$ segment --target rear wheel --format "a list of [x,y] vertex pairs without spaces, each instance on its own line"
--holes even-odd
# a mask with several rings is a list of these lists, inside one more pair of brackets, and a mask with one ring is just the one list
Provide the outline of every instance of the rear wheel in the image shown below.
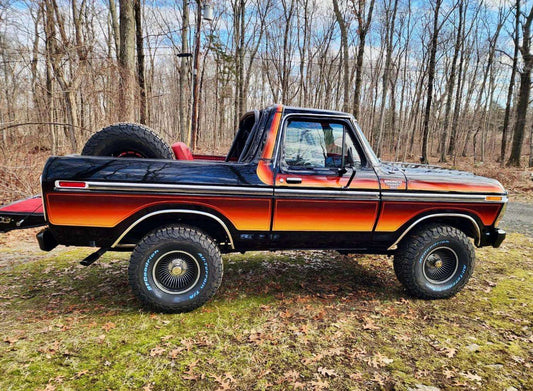
[[85,145],[82,151],[82,155],[99,156],[126,157],[148,158],[161,159],[173,159],[174,155],[171,149],[166,142],[159,137],[153,130],[143,125],[131,123],[118,123],[104,128],[92,135]]
[[214,241],[206,235],[195,229],[181,226],[169,226],[154,231],[143,238],[132,253],[129,268],[129,281],[135,295],[150,309],[163,312],[175,313],[191,311],[203,305],[214,295],[221,283],[223,272],[223,267],[219,250]]
[[394,258],[394,270],[399,280],[410,294],[416,297],[427,299],[447,298],[453,296],[465,286],[473,272],[475,261],[475,254],[473,245],[466,235],[461,231],[453,227],[444,225],[429,225],[415,232],[402,241]]

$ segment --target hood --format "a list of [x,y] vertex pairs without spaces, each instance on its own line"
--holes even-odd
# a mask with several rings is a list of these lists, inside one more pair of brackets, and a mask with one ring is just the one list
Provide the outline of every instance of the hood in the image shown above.
[[449,192],[508,194],[500,182],[494,179],[475,175],[469,172],[443,168],[438,166],[434,166],[410,163],[400,163],[382,162],[383,166],[389,169],[397,169],[403,172],[407,181],[407,191],[414,191]]

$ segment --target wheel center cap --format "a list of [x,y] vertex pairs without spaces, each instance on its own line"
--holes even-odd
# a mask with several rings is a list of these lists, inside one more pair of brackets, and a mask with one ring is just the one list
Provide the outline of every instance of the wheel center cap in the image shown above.
[[437,260],[434,265],[435,265],[436,268],[441,268],[443,264],[442,260]]
[[179,276],[184,275],[187,270],[187,266],[186,264],[183,260],[177,259],[169,263],[168,268],[170,273],[174,276]]

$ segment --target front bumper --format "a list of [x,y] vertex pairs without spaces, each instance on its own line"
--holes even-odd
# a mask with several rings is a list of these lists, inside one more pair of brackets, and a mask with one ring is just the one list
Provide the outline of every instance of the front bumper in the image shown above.
[[495,248],[498,248],[504,240],[506,236],[506,232],[499,228],[491,228],[483,232],[480,243],[480,247],[485,246],[491,246]]

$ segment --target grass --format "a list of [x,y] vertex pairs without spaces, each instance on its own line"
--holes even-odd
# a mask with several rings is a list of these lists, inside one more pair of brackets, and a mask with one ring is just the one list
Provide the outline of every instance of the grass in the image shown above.
[[0,369],[0,389],[5,390],[117,390],[306,389],[356,390],[377,389],[420,389],[424,386],[462,390],[533,389],[533,324],[533,240],[520,235],[511,235],[500,249],[485,248],[477,251],[478,259],[474,276],[464,291],[449,300],[425,301],[408,298],[395,278],[390,258],[382,256],[342,256],[333,252],[297,252],[233,254],[224,257],[225,273],[222,287],[212,301],[192,313],[175,315],[154,314],[142,310],[127,286],[127,254],[109,253],[91,267],[82,267],[77,262],[89,253],[85,250],[59,249],[45,256],[35,250],[6,243],[0,254],[7,259],[0,270]]

